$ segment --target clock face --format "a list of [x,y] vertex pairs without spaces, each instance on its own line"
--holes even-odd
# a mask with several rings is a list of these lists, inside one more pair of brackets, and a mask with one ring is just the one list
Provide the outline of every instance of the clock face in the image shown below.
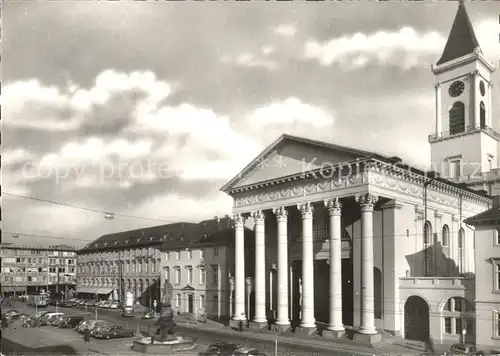
[[462,94],[465,88],[465,84],[461,81],[456,81],[452,83],[449,88],[449,95],[452,97],[457,97]]
[[485,94],[485,85],[483,81],[481,81],[479,87],[481,96],[484,96]]

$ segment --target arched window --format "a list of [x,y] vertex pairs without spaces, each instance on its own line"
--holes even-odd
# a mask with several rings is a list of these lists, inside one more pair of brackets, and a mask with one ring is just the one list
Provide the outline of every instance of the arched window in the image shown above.
[[449,111],[449,131],[451,135],[460,133],[465,132],[465,106],[463,102],[458,101],[454,103],[452,107]]
[[432,227],[431,222],[427,221],[424,225],[423,247],[424,251],[424,272],[425,276],[431,276],[432,274],[432,250],[431,246],[432,242]]
[[474,320],[473,306],[467,299],[460,297],[453,297],[448,299],[446,303],[444,304],[442,312],[444,328],[444,333],[448,335],[462,335],[462,330],[465,329],[468,336],[472,336],[474,332],[473,324]]
[[486,129],[486,114],[484,101],[483,103],[481,100],[480,105],[480,128],[484,129],[485,127]]
[[449,227],[445,224],[442,229],[442,246],[445,247],[449,247]]
[[460,273],[463,273],[463,267],[465,251],[465,232],[463,228],[461,228],[458,233],[458,268]]

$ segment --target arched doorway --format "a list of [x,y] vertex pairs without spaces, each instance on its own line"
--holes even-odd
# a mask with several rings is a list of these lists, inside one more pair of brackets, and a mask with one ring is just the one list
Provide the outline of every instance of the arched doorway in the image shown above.
[[406,300],[404,307],[404,324],[405,322],[404,332],[405,338],[410,340],[427,341],[429,336],[429,307],[426,301],[422,298],[418,296],[411,296]]

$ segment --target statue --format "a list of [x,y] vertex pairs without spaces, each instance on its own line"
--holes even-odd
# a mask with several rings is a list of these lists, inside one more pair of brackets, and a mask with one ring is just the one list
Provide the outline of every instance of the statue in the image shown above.
[[171,303],[173,288],[169,281],[165,280],[163,291],[163,297],[159,305],[160,309],[160,317],[156,323],[157,331],[155,337],[152,338],[151,342],[156,341],[162,342],[170,340],[175,339],[174,335],[174,330],[176,325],[174,321],[174,315]]

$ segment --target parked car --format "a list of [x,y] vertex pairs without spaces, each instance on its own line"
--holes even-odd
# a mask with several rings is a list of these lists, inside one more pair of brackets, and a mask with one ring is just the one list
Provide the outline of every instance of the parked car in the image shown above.
[[146,310],[143,314],[141,318],[142,319],[152,319],[154,318],[154,314],[153,311],[149,310]]
[[220,342],[220,343],[213,344],[208,347],[207,350],[199,353],[200,356],[208,356],[225,355],[230,354],[241,347],[233,343]]
[[116,302],[112,302],[109,306],[110,309],[119,309],[120,307],[120,303]]
[[79,332],[84,332],[84,330],[88,330],[92,331],[93,329],[102,325],[104,325],[107,323],[103,320],[87,320],[86,322],[80,325],[79,324],[79,329],[76,330]]
[[91,336],[94,336],[96,332],[100,331],[98,330],[103,330],[108,328],[111,327],[111,324],[107,323],[103,324],[101,324],[93,328],[90,333]]
[[59,328],[76,328],[83,320],[84,322],[84,317],[82,316],[69,316],[63,320],[58,324]]
[[13,320],[17,320],[19,319],[21,314],[20,313],[19,311],[12,309],[4,313],[4,316],[8,318],[9,319]]
[[474,344],[464,343],[456,343],[458,344],[453,344],[450,348],[450,355],[466,355],[475,356],[484,355],[484,351],[479,351]]
[[121,317],[133,317],[134,315],[134,308],[130,306],[126,306],[124,307],[123,307],[121,315],[123,316]]
[[49,312],[39,318],[39,326],[45,326],[50,325],[51,322],[56,319],[64,315],[63,313],[55,313]]
[[99,331],[95,332],[93,336],[96,338],[101,339],[123,338],[127,337],[131,337],[135,335],[135,330],[129,329],[127,329],[120,325],[112,325],[106,328],[100,328]]
[[57,327],[61,321],[62,320],[66,318],[68,318],[63,315],[62,315],[55,317],[49,320],[48,324],[49,326],[53,326]]

